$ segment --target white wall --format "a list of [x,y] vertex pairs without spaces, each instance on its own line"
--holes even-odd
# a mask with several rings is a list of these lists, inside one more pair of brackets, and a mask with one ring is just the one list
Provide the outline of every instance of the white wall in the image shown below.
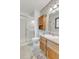
[[28,17],[26,19],[26,26],[25,27],[26,31],[25,29],[26,35],[25,33],[26,41],[28,41],[32,40],[32,39],[34,36],[35,35],[34,30],[32,23],[32,20],[34,19],[32,19]]
[[20,43],[23,44],[31,40],[32,40],[32,38],[34,35],[34,31],[32,27],[31,20],[32,22],[33,18],[23,13],[21,13],[20,18]]
[[20,43],[25,42],[25,20],[26,18],[22,16],[20,16],[20,42],[22,42]]

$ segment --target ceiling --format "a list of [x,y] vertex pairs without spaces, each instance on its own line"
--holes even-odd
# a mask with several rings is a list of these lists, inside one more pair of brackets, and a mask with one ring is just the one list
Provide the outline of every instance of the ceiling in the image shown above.
[[20,0],[20,12],[29,14],[29,15],[35,11],[33,10],[36,10],[41,11],[43,7],[44,8],[49,2],[50,1],[52,0]]

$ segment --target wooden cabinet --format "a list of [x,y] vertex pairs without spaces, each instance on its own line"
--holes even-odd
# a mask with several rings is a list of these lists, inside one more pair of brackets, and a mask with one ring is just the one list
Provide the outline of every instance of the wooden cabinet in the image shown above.
[[49,41],[47,43],[47,58],[50,59],[59,59],[59,45],[53,42]]
[[47,55],[47,46],[46,48],[47,44],[47,40],[45,38],[41,37],[40,42],[40,47],[44,54]]
[[41,37],[40,40],[40,48],[46,56],[48,59],[59,59],[59,44],[58,44],[47,39],[43,37]]
[[59,59],[58,54],[53,50],[49,47],[47,47],[47,58],[50,59]]
[[44,30],[45,30],[46,26],[46,16],[40,16],[39,19],[39,29]]

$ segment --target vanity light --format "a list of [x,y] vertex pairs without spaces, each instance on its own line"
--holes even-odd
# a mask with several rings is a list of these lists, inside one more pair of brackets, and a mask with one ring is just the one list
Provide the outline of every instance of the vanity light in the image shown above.
[[58,3],[54,5],[52,9],[52,7],[50,7],[49,12],[49,14],[53,13],[59,10],[59,4]]
[[54,10],[50,13],[53,13],[57,10]]
[[49,11],[52,11],[54,9],[50,8]]
[[57,8],[57,5],[54,5],[53,9],[54,7],[54,9]]

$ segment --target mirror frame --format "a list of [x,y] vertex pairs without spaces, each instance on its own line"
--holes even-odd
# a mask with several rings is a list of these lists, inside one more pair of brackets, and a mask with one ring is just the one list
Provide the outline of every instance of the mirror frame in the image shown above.
[[59,17],[56,17],[55,20],[55,29],[59,29]]

